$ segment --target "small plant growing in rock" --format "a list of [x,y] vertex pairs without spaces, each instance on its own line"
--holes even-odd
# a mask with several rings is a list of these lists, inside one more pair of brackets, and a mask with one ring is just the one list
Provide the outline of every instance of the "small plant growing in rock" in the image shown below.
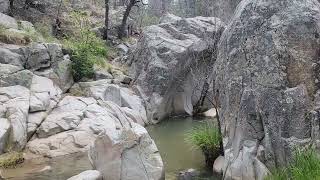
[[186,134],[185,141],[195,147],[200,148],[203,153],[205,157],[206,165],[208,168],[212,168],[214,161],[220,154],[220,140],[221,136],[220,135],[217,127],[211,123],[207,123],[204,125],[202,125],[193,129],[189,132]]
[[309,149],[307,150],[296,150],[293,159],[291,163],[288,167],[283,168],[277,168],[271,171],[271,175],[270,175],[265,179],[268,180],[285,180],[289,179],[294,180],[319,180],[320,178],[320,158],[315,149]]
[[9,152],[0,156],[0,168],[13,168],[17,166],[19,164],[23,163],[24,161],[23,154],[21,152],[17,152],[14,151],[10,152]]

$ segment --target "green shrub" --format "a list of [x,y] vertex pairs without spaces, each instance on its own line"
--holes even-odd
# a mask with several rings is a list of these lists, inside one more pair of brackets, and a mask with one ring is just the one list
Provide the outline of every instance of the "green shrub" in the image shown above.
[[79,31],[72,36],[65,39],[64,44],[65,48],[70,49],[72,53],[71,57],[72,63],[72,68],[74,79],[78,81],[84,78],[92,78],[94,74],[94,64],[101,66],[105,66],[105,62],[107,55],[107,47],[104,41],[96,36],[93,32],[90,31],[90,27],[85,25],[87,24],[86,19],[86,14],[74,12],[74,17],[75,15],[74,22],[75,28],[79,28]]
[[280,168],[276,169],[271,172],[271,175],[266,178],[268,180],[285,180],[289,179],[296,180],[320,180],[320,158],[314,149],[310,149],[308,150],[297,150],[294,155],[294,157],[291,163],[288,167],[284,168]]
[[16,166],[24,161],[23,154],[20,152],[13,152],[15,151],[4,154],[0,156],[0,168],[11,168],[16,167]]
[[207,123],[207,124],[196,127],[186,134],[185,141],[196,147],[201,149],[205,156],[206,162],[207,167],[212,168],[214,161],[220,154],[220,143],[221,137],[219,131],[217,127],[211,123]]

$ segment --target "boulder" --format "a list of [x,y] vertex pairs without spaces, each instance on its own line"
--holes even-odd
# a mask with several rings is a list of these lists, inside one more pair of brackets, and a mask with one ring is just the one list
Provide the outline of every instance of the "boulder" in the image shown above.
[[136,50],[129,56],[128,64],[131,65],[130,74],[133,79],[133,86],[146,103],[149,120],[150,119],[157,122],[170,115],[178,115],[187,114],[191,115],[199,108],[205,105],[204,97],[208,94],[209,86],[211,82],[210,77],[215,60],[216,46],[224,29],[224,25],[218,18],[206,17],[197,17],[193,18],[189,18],[147,27],[143,30],[142,37],[138,43]]
[[9,1],[5,0],[0,0],[0,13],[5,13],[9,11]]
[[0,47],[0,63],[5,64],[9,64],[23,68],[25,63],[25,61],[24,57],[20,54],[13,52],[8,49]]
[[26,68],[28,69],[35,70],[39,70],[43,68],[47,68],[51,66],[51,61],[49,53],[47,48],[44,44],[36,43],[32,43],[31,45],[27,47],[26,52],[27,57]]
[[[80,94],[90,97],[92,97],[98,100],[105,101],[109,101],[114,103],[120,107],[126,107],[136,112],[130,113],[133,112],[129,110],[125,112],[118,108],[115,108],[121,111],[122,116],[124,113],[127,119],[126,113],[132,121],[143,123],[141,125],[149,124],[148,123],[146,112],[142,99],[138,96],[131,90],[127,88],[121,87],[119,85],[111,84],[111,80],[98,80],[100,81],[84,82],[80,82],[73,86],[70,90],[71,93]],[[136,113],[140,114],[137,116],[135,116]],[[133,118],[134,116],[134,120],[130,118]]]
[[7,148],[11,150],[18,150],[16,151],[22,150],[25,146],[27,142],[27,118],[28,114],[29,106],[30,91],[26,88],[21,86],[12,86],[8,87],[0,87],[0,117],[6,119],[10,122],[11,126],[10,135],[6,140],[7,144]]
[[[16,20],[12,17],[4,14],[0,12],[0,25],[5,27],[8,28],[18,29],[18,25]],[[1,3],[0,1],[1,4],[0,5],[4,5],[5,5],[5,3]],[[1,6],[1,10],[3,8],[6,8]]]
[[35,75],[33,78],[31,88],[30,87],[31,92],[30,103],[30,107],[29,112],[46,111],[50,111],[58,102],[61,97],[62,92],[59,87],[58,87],[49,79],[45,77],[37,76]]
[[71,60],[70,60],[68,55],[64,56],[63,55],[62,59],[57,59],[57,57],[56,57],[52,59],[56,59],[53,64],[51,68],[41,71],[35,72],[37,75],[46,77],[52,80],[55,84],[59,86],[59,87],[64,93],[69,90],[72,86],[74,82],[72,74],[71,64]]
[[135,123],[134,123],[131,129],[124,129],[121,134],[118,140],[110,138],[108,135],[101,134],[94,142],[90,147],[89,152],[89,157],[92,164],[95,169],[102,173],[103,179],[114,180],[145,180],[150,180],[148,179],[157,180],[164,179],[164,167],[160,155],[154,142],[150,137],[146,130],[141,126]]
[[319,75],[320,65],[319,61],[320,27],[318,20],[320,16],[320,3],[315,0],[269,0],[265,1],[245,0],[240,3],[231,22],[223,33],[218,49],[218,55],[214,70],[215,84],[215,95],[221,108],[219,114],[224,142],[225,158],[224,174],[227,179],[263,179],[270,169],[288,164],[296,146],[304,146],[319,142],[319,118],[319,103],[316,97],[319,91]]
[[7,147],[7,143],[8,137],[9,139],[11,125],[8,119],[4,118],[0,118],[0,154],[4,153]]
[[34,74],[31,71],[27,70],[23,70],[22,68],[15,66],[14,66],[7,64],[0,64],[0,87],[16,86],[17,85],[23,86],[27,88],[30,88]]
[[100,172],[95,170],[86,170],[88,171],[81,172],[81,173],[77,175],[67,179],[68,180],[102,180],[102,177]]
[[83,115],[84,111],[88,105],[96,103],[95,99],[89,98],[79,98],[70,96],[66,96],[62,101],[60,101],[56,108],[50,113],[40,126],[38,130],[37,131],[37,136],[40,138],[45,138],[58,133],[74,129],[79,125],[84,116]]
[[33,136],[37,129],[41,124],[46,117],[48,116],[47,112],[41,111],[39,112],[30,113],[28,114],[27,131],[27,136],[29,140],[32,136]]
[[225,165],[224,164],[224,158],[223,156],[219,156],[214,162],[213,167],[213,172],[220,174],[222,174],[224,169],[223,169]]

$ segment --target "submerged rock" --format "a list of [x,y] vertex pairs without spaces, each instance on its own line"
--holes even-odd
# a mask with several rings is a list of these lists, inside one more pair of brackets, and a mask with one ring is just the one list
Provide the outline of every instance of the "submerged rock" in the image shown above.
[[67,179],[68,180],[102,180],[102,177],[100,172],[95,170],[86,170],[88,171],[81,172],[81,173],[77,175]]
[[219,52],[215,68],[215,90],[221,109],[219,114],[223,133],[225,155],[224,172],[226,178],[239,179],[263,179],[272,167],[289,164],[295,147],[319,142],[319,114],[318,100],[315,96],[319,90],[319,65],[320,3],[315,0],[268,0],[264,1],[252,0],[245,0],[240,3],[231,22],[222,35],[219,47]]
[[134,87],[140,94],[146,103],[148,115],[148,117],[156,122],[167,116],[172,115],[188,114],[191,115],[199,108],[204,105],[204,98],[208,93],[211,80],[209,79],[215,60],[216,46],[224,29],[224,25],[218,18],[206,17],[196,17],[194,18],[189,18],[147,27],[144,31],[135,51],[132,54],[128,62],[131,66],[131,72]]
[[124,129],[118,139],[115,139],[107,135],[101,134],[90,147],[89,156],[91,162],[94,168],[101,172],[104,179],[113,180],[160,180],[164,179],[164,166],[157,148],[154,142],[151,138],[146,130],[141,126],[133,122],[131,129]]

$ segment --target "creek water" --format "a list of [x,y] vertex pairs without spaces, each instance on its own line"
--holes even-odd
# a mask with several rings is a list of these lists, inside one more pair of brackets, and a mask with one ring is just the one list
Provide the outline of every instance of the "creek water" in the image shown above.
[[[193,128],[213,120],[208,118],[194,117],[178,117],[174,118],[169,118],[156,125],[148,126],[147,129],[151,136],[155,141],[158,147],[165,166],[166,176],[166,180],[175,180],[178,173],[182,170],[186,170],[192,168],[200,171],[200,176],[195,179],[201,180],[217,180],[221,179],[220,177],[212,174],[212,170],[205,169],[205,163],[204,158],[200,150],[194,148],[189,144],[184,141],[185,137],[185,134]],[[9,169],[1,170],[1,174],[8,180],[65,180],[83,171],[92,169],[91,165],[88,160],[87,153],[80,153],[51,159],[41,158],[26,160],[23,164],[19,165],[14,169]]]
[[200,176],[195,179],[201,180],[219,180],[221,179],[220,175],[212,174],[212,169],[207,169],[205,166],[205,162],[204,157],[201,151],[185,141],[185,137],[188,132],[194,128],[202,125],[211,121],[215,121],[211,118],[197,117],[176,117],[174,118],[169,118],[156,125],[151,126],[147,127],[149,133],[156,143],[161,155],[163,161],[165,166],[166,176],[166,180],[176,180],[177,175],[180,171],[190,169],[190,168],[195,169],[200,172]]

